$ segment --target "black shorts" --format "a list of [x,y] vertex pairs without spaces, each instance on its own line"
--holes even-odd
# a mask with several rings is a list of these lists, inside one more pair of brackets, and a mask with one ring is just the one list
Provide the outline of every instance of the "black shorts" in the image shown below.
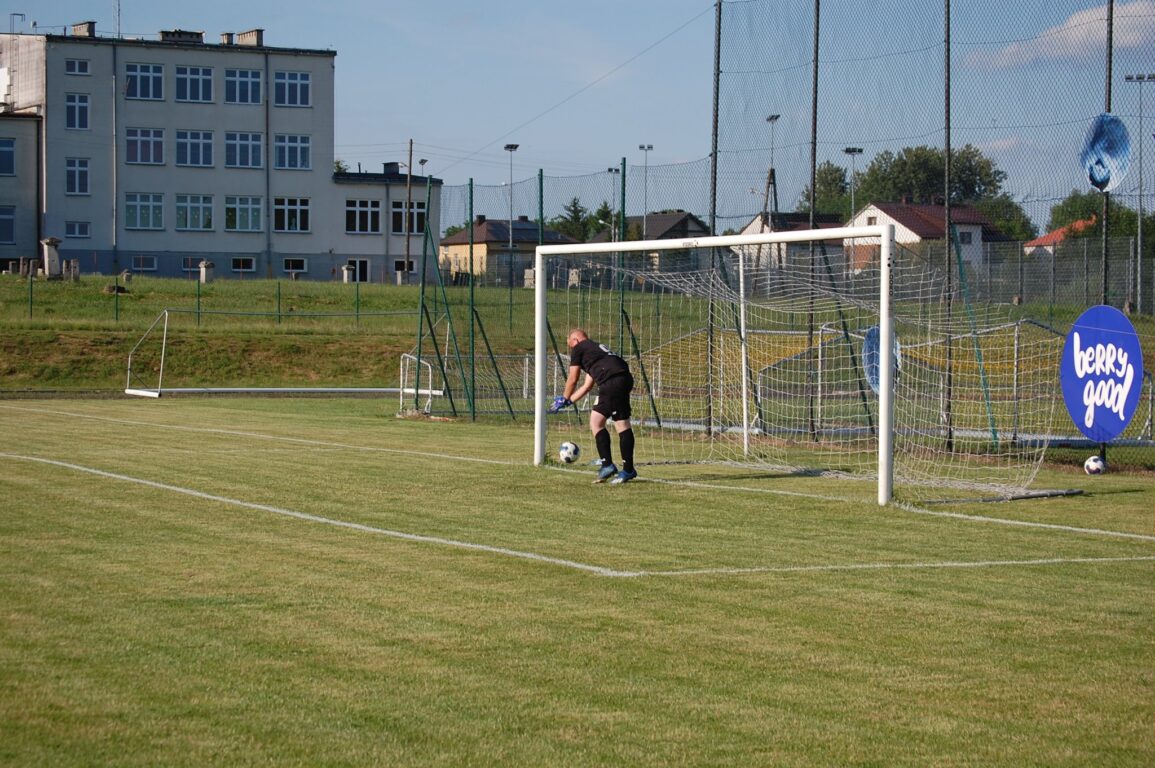
[[609,418],[620,421],[631,418],[630,395],[634,385],[634,381],[631,373],[621,373],[598,385],[598,398],[593,410]]

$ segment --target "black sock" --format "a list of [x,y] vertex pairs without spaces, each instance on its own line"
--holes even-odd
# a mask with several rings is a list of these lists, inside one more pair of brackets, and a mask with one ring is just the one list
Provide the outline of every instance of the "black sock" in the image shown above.
[[604,428],[595,434],[595,442],[599,456],[602,460],[603,466],[607,466],[613,463],[612,459],[611,440],[608,430]]
[[623,470],[629,472],[634,472],[634,446],[635,442],[634,435],[631,428],[619,433],[620,450],[623,462]]

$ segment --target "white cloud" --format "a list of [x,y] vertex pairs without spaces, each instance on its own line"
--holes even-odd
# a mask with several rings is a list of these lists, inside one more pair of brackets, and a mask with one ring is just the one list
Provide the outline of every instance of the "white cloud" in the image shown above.
[[[1105,52],[1107,33],[1107,5],[1102,5],[1074,13],[1061,24],[1047,29],[1031,39],[1014,42],[994,51],[977,51],[966,57],[967,63],[974,66],[997,69],[1019,66],[1042,60],[1076,59]],[[1115,50],[1155,45],[1155,0],[1135,0],[1115,6],[1113,31]]]

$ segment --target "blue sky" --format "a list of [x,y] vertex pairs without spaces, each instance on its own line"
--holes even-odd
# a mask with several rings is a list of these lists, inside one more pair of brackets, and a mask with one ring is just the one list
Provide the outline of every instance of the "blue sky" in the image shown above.
[[[429,171],[449,184],[499,185],[510,175],[505,142],[521,144],[513,159],[515,180],[531,178],[541,167],[549,177],[596,174],[624,158],[640,166],[639,142],[654,144],[650,165],[669,165],[707,158],[710,150],[714,8],[712,0],[510,0],[487,4],[461,0],[335,0],[323,6],[298,0],[203,1],[185,4],[120,0],[121,33],[153,36],[163,28],[203,30],[211,42],[222,32],[262,27],[269,45],[336,49],[336,154],[354,167],[377,168],[381,162],[404,160],[410,138]],[[954,0],[954,144],[975,143],[1009,173],[1012,195],[1038,201],[1038,211],[1082,182],[1076,160],[1085,127],[1104,107],[1104,0]],[[878,151],[942,142],[942,2],[823,0],[822,75],[819,159],[847,165],[842,146],[864,146],[859,169]],[[764,179],[769,153],[765,114],[782,113],[775,139],[783,208],[793,208],[808,177],[811,0],[727,3],[737,20],[749,9],[758,21],[729,31],[723,103],[727,120],[722,148],[743,153],[731,185],[747,196]],[[1124,73],[1155,72],[1155,0],[1117,0],[1113,107],[1137,137],[1138,87],[1123,82]],[[106,34],[115,31],[115,0],[14,0],[5,10],[27,15],[15,28],[57,27],[92,18]],[[1147,90],[1147,142],[1155,125],[1154,85]],[[1134,169],[1118,193],[1134,192],[1139,173]],[[1148,172],[1144,192],[1155,191]],[[767,20],[767,6],[779,15]]]

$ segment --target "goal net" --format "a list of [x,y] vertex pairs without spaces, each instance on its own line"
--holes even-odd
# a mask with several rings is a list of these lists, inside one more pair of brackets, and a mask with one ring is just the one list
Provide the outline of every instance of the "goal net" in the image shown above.
[[1009,498],[1028,493],[1059,417],[1057,375],[1063,338],[1038,324],[1016,320],[988,306],[978,313],[965,300],[965,285],[949,280],[942,266],[894,243],[893,226],[673,240],[538,247],[535,268],[535,464],[547,461],[547,447],[581,434],[586,419],[569,413],[547,417],[546,409],[568,367],[565,342],[569,328],[580,327],[629,361],[635,380],[632,423],[640,435],[638,463],[727,463],[789,473],[873,480],[877,483],[879,504],[896,497],[910,499],[985,497]]

